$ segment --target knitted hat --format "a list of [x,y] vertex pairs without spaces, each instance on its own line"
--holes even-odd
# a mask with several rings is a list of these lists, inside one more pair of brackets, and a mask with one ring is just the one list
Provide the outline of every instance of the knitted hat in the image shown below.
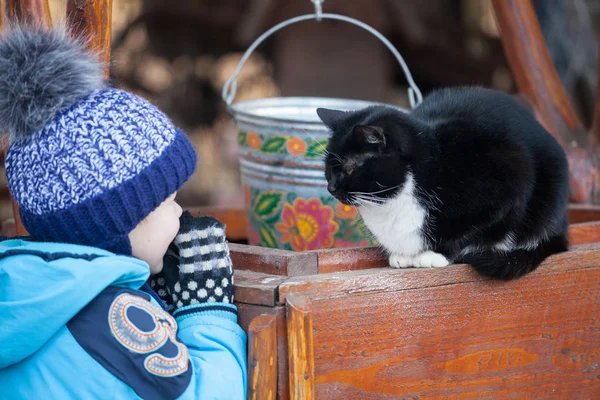
[[9,188],[18,205],[22,222],[30,234],[38,240],[90,245],[122,254],[131,254],[131,245],[127,236],[143,219],[187,181],[195,169],[197,155],[183,132],[176,128],[164,114],[145,100],[124,91],[103,87],[102,64],[86,50],[82,41],[72,39],[63,31],[31,27],[13,27],[0,41],[0,130],[9,133],[9,145],[6,157],[6,170]]

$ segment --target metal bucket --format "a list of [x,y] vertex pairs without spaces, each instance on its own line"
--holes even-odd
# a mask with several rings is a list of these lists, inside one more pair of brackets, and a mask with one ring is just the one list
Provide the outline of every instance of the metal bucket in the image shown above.
[[313,250],[336,247],[366,246],[375,244],[356,209],[338,202],[327,192],[323,159],[329,134],[328,128],[321,122],[316,113],[317,108],[322,107],[349,111],[366,107],[377,103],[356,100],[312,97],[281,97],[239,102],[232,105],[236,89],[236,79],[244,63],[257,46],[275,31],[294,23],[310,19],[333,19],[345,21],[364,28],[379,38],[392,52],[403,68],[410,86],[409,95],[413,107],[421,101],[421,95],[399,53],[380,33],[362,22],[336,14],[304,15],[282,22],[263,34],[249,47],[232,76],[225,84],[222,95],[234,119],[238,132],[238,150],[246,211],[248,216],[248,244],[299,251]]

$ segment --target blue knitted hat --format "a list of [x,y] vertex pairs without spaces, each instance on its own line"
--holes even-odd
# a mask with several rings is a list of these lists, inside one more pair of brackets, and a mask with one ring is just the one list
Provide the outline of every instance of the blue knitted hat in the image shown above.
[[19,207],[22,222],[30,234],[38,240],[89,245],[109,250],[119,254],[131,254],[131,246],[128,235],[143,219],[187,181],[195,169],[197,155],[183,132],[176,128],[164,114],[145,100],[124,91],[103,87],[102,64],[86,51],[84,44],[71,38],[63,31],[29,27],[13,27],[0,41],[0,130],[9,132],[9,145],[6,157],[6,170],[9,188]]

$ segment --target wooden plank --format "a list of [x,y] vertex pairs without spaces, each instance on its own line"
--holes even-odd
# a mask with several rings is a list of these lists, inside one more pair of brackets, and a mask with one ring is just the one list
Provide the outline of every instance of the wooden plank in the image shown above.
[[97,0],[93,1],[85,0],[67,0],[67,21],[73,35],[77,37],[86,38],[89,49],[100,57],[105,66],[105,77],[109,76],[110,57],[112,34],[112,0]]
[[[401,290],[410,290],[472,282],[483,282],[488,280],[477,273],[469,265],[453,265],[442,268],[421,269],[415,268],[404,269],[380,268],[291,278],[279,286],[279,304],[285,304],[288,294],[299,292],[313,300],[354,295],[395,292]],[[526,276],[536,276],[561,271],[591,267],[600,262],[600,243],[595,243],[583,248],[574,248],[570,251],[552,256],[545,260],[537,269]]]
[[[7,8],[6,3],[7,0],[0,0],[0,33],[2,33],[5,28],[7,16],[6,11]],[[4,141],[5,140],[1,141],[4,142]]]
[[246,213],[243,208],[239,209],[207,207],[193,207],[187,209],[195,216],[210,216],[217,219],[226,225],[226,235],[229,240],[247,240],[247,227],[248,221]]
[[600,221],[600,206],[589,204],[569,204],[569,220],[571,224],[579,223],[596,221]]
[[288,378],[288,351],[287,330],[285,308],[281,306],[275,307],[269,307],[245,304],[236,302],[238,309],[238,320],[240,325],[244,331],[249,332],[249,326],[253,319],[263,314],[274,315],[277,321],[277,352],[278,356],[277,379],[278,385],[277,400],[284,400],[289,399]]
[[348,271],[389,266],[388,258],[384,252],[378,247],[358,247],[346,249],[327,249],[316,252],[318,256],[318,270],[319,274],[337,272]]
[[569,231],[570,242],[571,246],[575,246],[585,244],[597,243],[600,242],[600,221],[595,221],[597,222],[592,222],[576,224],[570,226]]
[[6,13],[10,21],[15,22],[39,25],[48,27],[52,26],[52,22],[49,5],[47,0],[3,0],[6,7]]
[[[509,398],[538,399],[597,398],[600,391],[600,259],[597,251],[590,262],[588,252],[561,261],[573,265],[542,269],[542,273],[529,275],[519,280],[507,282],[489,281],[473,281],[442,285],[426,285],[417,290],[396,289],[352,294],[333,298],[322,292],[319,300],[312,299],[315,371],[315,397],[321,399],[476,399]],[[311,294],[303,290],[294,290],[294,296]]]
[[231,259],[236,269],[243,269],[275,275],[293,276],[310,275],[317,273],[317,254],[306,252],[295,252],[285,250],[229,243]]
[[273,400],[277,394],[277,346],[276,317],[272,315],[264,314],[253,319],[249,326],[248,331],[248,399],[255,400]]
[[285,277],[277,275],[272,275],[246,270],[234,269],[235,295],[235,300],[242,303],[269,306],[273,307],[277,304],[278,290],[278,286],[285,281]]
[[307,297],[290,295],[288,298],[287,308],[288,355],[289,371],[289,378],[290,400],[310,400],[314,399],[314,358],[312,317],[311,302]]

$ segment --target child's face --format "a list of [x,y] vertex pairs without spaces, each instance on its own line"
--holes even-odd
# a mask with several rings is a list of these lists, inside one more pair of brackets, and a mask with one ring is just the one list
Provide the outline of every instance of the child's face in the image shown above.
[[163,258],[170,244],[174,239],[178,232],[180,225],[179,219],[183,211],[181,207],[175,200],[176,193],[174,193],[162,203],[130,232],[128,236],[132,247],[132,255],[148,263],[150,268],[152,276],[162,271],[163,265]]

